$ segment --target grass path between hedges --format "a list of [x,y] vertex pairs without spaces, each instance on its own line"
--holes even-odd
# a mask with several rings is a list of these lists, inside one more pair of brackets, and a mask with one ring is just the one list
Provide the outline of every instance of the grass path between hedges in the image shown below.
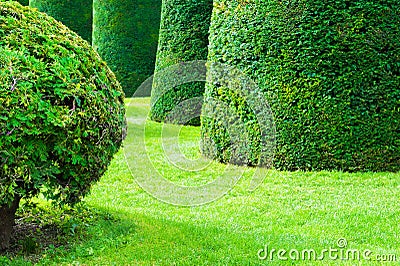
[[[268,171],[265,180],[254,192],[247,190],[254,170],[241,168],[245,172],[234,188],[223,197],[210,203],[195,207],[180,207],[165,203],[141,189],[135,181],[135,177],[150,177],[157,172],[175,184],[190,186],[205,184],[215,179],[225,169],[224,165],[213,163],[203,170],[188,172],[175,167],[167,161],[161,143],[173,143],[176,139],[160,138],[160,124],[144,120],[150,104],[148,99],[134,99],[128,107],[129,134],[124,148],[128,150],[131,169],[127,166],[123,150],[117,154],[105,176],[93,187],[92,192],[84,201],[92,208],[112,215],[112,219],[103,218],[86,228],[86,236],[75,243],[71,243],[68,251],[56,248],[44,252],[38,265],[265,265],[271,261],[269,257],[264,260],[259,259],[258,253],[263,256],[267,245],[269,254],[272,250],[286,249],[287,261],[279,260],[277,251],[273,252],[272,262],[276,264],[332,264],[355,265],[360,261],[350,259],[359,252],[364,264],[363,252],[370,249],[368,264],[378,264],[377,259],[393,260],[395,255],[400,263],[400,173],[356,173],[352,174],[336,172],[291,172]],[[198,153],[199,127],[180,127],[179,146],[186,157],[202,160]],[[331,256],[337,260],[329,259],[329,252],[324,253],[324,261],[308,261],[308,251],[304,253],[306,260],[302,260],[302,251],[311,249],[317,251],[316,258],[320,257],[324,249],[332,249]],[[15,259],[11,265],[27,265],[22,259]],[[144,135],[147,154],[141,153],[143,143]],[[349,251],[350,260],[340,260],[345,255]],[[295,257],[299,250],[299,260],[292,260],[289,256]],[[339,247],[345,240],[348,244],[343,248]]]

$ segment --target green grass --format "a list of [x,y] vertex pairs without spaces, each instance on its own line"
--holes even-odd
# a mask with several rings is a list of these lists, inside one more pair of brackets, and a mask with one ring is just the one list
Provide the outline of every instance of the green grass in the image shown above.
[[[313,249],[319,252],[326,248],[337,248],[337,240],[344,237],[348,243],[346,249],[371,250],[373,255],[380,254],[384,255],[395,254],[400,262],[400,173],[392,173],[290,172],[266,171],[266,178],[255,191],[248,191],[255,169],[231,167],[207,161],[199,155],[198,145],[200,133],[198,128],[192,127],[168,126],[163,132],[163,138],[160,138],[161,124],[146,121],[145,117],[149,108],[147,99],[135,99],[129,104],[128,113],[129,131],[124,150],[118,153],[105,176],[92,189],[92,193],[85,200],[85,205],[109,216],[101,216],[81,230],[85,236],[67,238],[70,242],[68,248],[58,248],[48,249],[41,253],[38,265],[266,265],[271,261],[258,259],[257,252],[266,245],[271,249],[302,250]],[[158,184],[152,183],[147,189],[158,192],[156,197],[143,190],[136,181],[143,182],[158,175],[178,186],[206,186],[216,180],[226,169],[227,176],[236,173],[240,179],[233,178],[229,184],[237,184],[223,196],[205,205],[188,207],[171,205],[160,201],[157,197],[180,202],[176,195],[163,195],[163,187],[153,188]],[[162,143],[166,145],[167,154],[178,167],[185,167],[184,161],[198,159],[190,167],[199,171],[185,171],[172,165],[162,147]],[[318,265],[335,264],[355,265],[358,261],[328,260],[328,256]],[[316,261],[279,261],[275,253],[273,262],[279,264],[316,264]],[[9,265],[28,265],[22,257],[15,257]],[[203,194],[204,201],[215,196],[211,188]],[[174,155],[173,144],[179,147],[184,156]],[[182,203],[189,203],[183,196]],[[172,137],[179,132],[179,138]],[[129,168],[125,159],[129,161]]]

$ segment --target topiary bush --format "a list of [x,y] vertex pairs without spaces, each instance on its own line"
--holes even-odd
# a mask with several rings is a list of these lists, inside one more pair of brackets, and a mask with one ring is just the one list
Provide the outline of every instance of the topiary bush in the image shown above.
[[[265,94],[274,114],[276,126],[276,152],[274,164],[277,169],[288,170],[396,171],[400,169],[400,10],[400,2],[396,0],[380,1],[357,0],[353,1],[338,0],[318,1],[305,0],[285,1],[262,1],[258,0],[238,1],[215,0],[210,32],[209,61],[223,63],[236,67],[256,81]],[[209,116],[219,117],[217,109],[202,120],[203,154],[227,162],[231,150],[229,135],[219,122]],[[255,122],[250,109],[246,107],[246,99],[237,96],[234,88],[228,88],[216,74],[216,70],[211,67],[205,94],[208,99],[217,99],[235,107],[236,113],[245,122]],[[258,155],[253,152],[259,150],[258,132],[247,131],[253,141],[246,150],[256,156],[244,164],[257,165]],[[212,153],[211,145],[217,147],[216,154]]]
[[[197,60],[206,60],[208,51],[208,35],[212,10],[213,0],[198,1],[194,0],[163,0],[159,40],[156,65],[156,72],[176,64]],[[198,81],[189,83],[171,88],[165,88],[162,86],[157,86],[158,78],[156,73],[154,79],[154,84],[151,97],[152,100],[151,105],[150,118],[155,121],[164,121],[167,114],[179,104],[186,100],[203,96],[205,83]],[[199,125],[200,121],[198,117],[189,121],[185,121],[184,117],[181,119],[177,117],[177,121],[181,120],[194,125]],[[182,115],[191,112],[187,110]]]
[[99,0],[94,0],[94,14],[93,45],[100,55],[108,64],[118,78],[127,97],[131,97],[139,86],[150,76],[153,75],[156,56],[161,8],[161,4],[160,0],[148,0],[144,1],[132,0],[111,0],[107,1]]
[[91,43],[92,41],[92,34],[93,14],[92,10],[93,4],[93,0],[67,0],[69,1],[61,0],[30,0],[29,3],[30,6],[39,9],[39,11],[44,12],[49,15],[60,21],[68,27],[80,35],[84,39]]
[[119,150],[126,130],[124,102],[124,94],[114,75],[98,55],[87,42],[51,17],[34,9],[22,6],[16,2],[0,1],[0,181],[0,250],[8,245],[15,212],[21,198],[29,199],[41,192],[48,198],[62,203],[75,203],[89,192],[91,184],[97,181],[103,175],[115,153]]

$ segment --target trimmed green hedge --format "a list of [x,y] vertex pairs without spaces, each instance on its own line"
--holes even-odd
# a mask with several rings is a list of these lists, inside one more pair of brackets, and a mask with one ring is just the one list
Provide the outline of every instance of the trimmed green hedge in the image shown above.
[[93,0],[30,0],[29,3],[30,6],[39,9],[39,11],[44,12],[49,15],[60,21],[72,30],[79,34],[81,37],[91,43],[92,37],[92,32],[93,14],[92,10]]
[[[277,144],[274,164],[277,169],[296,170],[393,171],[400,171],[400,2],[396,0],[379,1],[359,0],[318,0],[272,1],[251,0],[245,1],[215,0],[211,26],[209,60],[228,64],[237,67],[258,83],[265,93],[274,114],[277,132]],[[208,156],[215,156],[208,147],[215,144],[218,161],[229,161],[231,150],[229,135],[219,122],[205,117],[202,122],[203,152]],[[217,77],[215,70],[211,67],[205,95],[210,99],[214,97],[236,108],[236,113],[247,123],[252,122],[256,124],[250,110],[244,105],[246,99],[238,98],[234,89],[228,89]],[[244,164],[257,165],[259,155],[253,151],[260,150],[257,134],[249,130],[252,141],[247,150],[255,156]]]
[[[208,51],[208,35],[212,10],[212,0],[204,0],[200,1],[194,0],[163,0],[159,41],[158,47],[156,67],[156,72],[173,65],[184,62],[196,60],[206,60]],[[164,121],[166,115],[178,104],[188,99],[196,97],[202,97],[204,92],[204,82],[192,82],[184,85],[177,86],[173,88],[164,88],[161,86],[154,86],[152,93],[151,113],[150,114],[151,119],[157,121]],[[200,121],[198,118],[187,122],[190,124],[195,124],[199,125]],[[157,84],[157,75],[155,75],[154,83]]]
[[150,76],[153,75],[156,56],[161,9],[161,0],[148,0],[144,1],[132,0],[94,0],[94,17],[93,40],[93,46],[114,72],[119,80],[124,90],[127,97],[131,97],[139,86]]

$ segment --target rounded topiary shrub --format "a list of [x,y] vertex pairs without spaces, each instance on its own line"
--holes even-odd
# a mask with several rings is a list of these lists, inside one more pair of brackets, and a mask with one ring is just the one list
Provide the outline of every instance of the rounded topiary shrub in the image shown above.
[[126,130],[124,102],[124,94],[114,75],[87,42],[63,25],[45,14],[13,2],[0,1],[0,150],[0,249],[7,246],[15,211],[21,198],[31,198],[41,191],[47,198],[66,203],[75,203],[89,192],[91,184],[97,181],[105,172],[113,156],[119,149]]
[[[400,4],[398,0],[378,1],[356,0],[352,1],[338,0],[321,1],[299,0],[286,2],[276,0],[266,1],[252,0],[244,2],[238,1],[216,0],[214,4],[210,33],[209,61],[224,63],[238,68],[256,82],[264,92],[274,114],[276,126],[276,152],[274,164],[277,169],[297,170],[399,171],[400,166]],[[226,131],[209,113],[203,121],[202,131],[203,139],[203,152],[208,156],[214,156],[221,161],[226,161],[231,148]],[[234,91],[220,82],[215,70],[211,67],[205,97],[217,99],[237,108],[235,113],[248,123],[251,118],[250,109],[245,106],[246,100],[238,98]],[[247,147],[250,153],[259,149],[259,142],[254,141]],[[245,164],[257,165],[257,155]],[[254,140],[259,139],[253,133],[249,131]],[[208,149],[212,144],[218,149]],[[217,153],[210,154],[210,150]]]
[[[164,121],[167,114],[175,108],[179,104],[189,99],[203,96],[205,83],[201,81],[197,81],[177,86],[173,88],[165,88],[158,83],[161,83],[156,73],[166,68],[181,63],[197,60],[206,60],[208,51],[208,35],[212,10],[213,0],[198,1],[194,0],[163,0],[159,40],[154,80],[154,84],[151,97],[152,99],[151,105],[150,118],[155,121]],[[177,116],[176,120],[190,123],[198,126],[200,122],[198,117],[186,122],[184,117],[181,119]],[[182,115],[190,113],[190,110],[186,110]]]
[[144,81],[153,74],[156,56],[161,9],[161,0],[148,0],[144,1],[132,0],[94,0],[94,16],[93,39],[93,47],[108,64],[119,80],[127,97],[131,97],[142,83]]
[[30,0],[29,3],[30,6],[39,9],[39,11],[44,12],[49,15],[60,21],[72,30],[79,34],[81,37],[91,43],[92,39],[92,32],[93,14],[92,10],[93,4],[93,0]]

